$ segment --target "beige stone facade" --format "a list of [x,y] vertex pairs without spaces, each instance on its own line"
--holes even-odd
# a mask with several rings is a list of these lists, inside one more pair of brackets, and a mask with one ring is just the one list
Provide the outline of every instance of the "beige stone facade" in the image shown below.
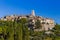
[[[56,27],[55,26],[54,20],[48,18],[44,18],[40,16],[35,16],[35,12],[33,10],[31,15],[29,15],[29,18],[25,16],[15,16],[17,15],[6,16],[5,18],[1,18],[0,20],[8,21],[12,21],[23,18],[28,18],[28,20],[32,20],[31,23],[32,21],[35,25],[36,20],[40,20],[42,27],[43,28],[39,30],[48,30],[54,28],[52,27]],[[40,29],[36,29],[34,30],[38,30]]]

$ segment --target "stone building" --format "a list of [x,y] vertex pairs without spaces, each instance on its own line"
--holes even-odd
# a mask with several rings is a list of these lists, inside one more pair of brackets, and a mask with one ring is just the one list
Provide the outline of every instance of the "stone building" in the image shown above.
[[33,29],[36,31],[47,30],[45,31],[50,30],[54,27],[55,27],[55,25],[54,20],[48,18],[44,18],[40,16],[35,16],[35,14],[34,10],[32,10],[31,15],[25,16],[18,16],[16,15],[6,16],[0,19],[1,20],[8,21],[12,21],[17,20],[22,18],[26,18],[30,21],[28,22],[34,25],[34,27],[31,28],[35,28],[35,22],[38,20],[42,23],[40,23],[42,27],[42,29]]

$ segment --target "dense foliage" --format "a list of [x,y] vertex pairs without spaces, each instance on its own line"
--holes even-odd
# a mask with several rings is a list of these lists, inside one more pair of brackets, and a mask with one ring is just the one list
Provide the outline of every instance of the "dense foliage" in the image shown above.
[[[55,26],[56,27],[51,30],[48,30],[52,32],[51,34],[46,34],[45,32],[47,31],[36,32],[32,30],[28,30],[28,20],[24,18],[21,19],[16,21],[16,19],[14,22],[10,21],[0,21],[0,40],[60,40],[60,25],[56,24]],[[38,24],[41,22],[37,21],[36,24],[36,25],[38,29],[40,25]]]

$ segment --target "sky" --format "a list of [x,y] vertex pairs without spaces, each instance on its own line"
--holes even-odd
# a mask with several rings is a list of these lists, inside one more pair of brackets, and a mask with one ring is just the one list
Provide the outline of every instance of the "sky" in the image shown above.
[[0,17],[4,17],[3,16],[16,14],[17,15],[26,15],[31,14],[31,11],[34,10],[35,10],[36,16],[40,16],[50,18],[54,20],[55,22],[60,24],[60,0],[0,0]]

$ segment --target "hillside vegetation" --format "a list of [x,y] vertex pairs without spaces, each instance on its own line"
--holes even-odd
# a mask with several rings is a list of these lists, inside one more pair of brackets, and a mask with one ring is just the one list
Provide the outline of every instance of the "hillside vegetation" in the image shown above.
[[[28,25],[28,20],[24,18],[21,19],[16,21],[16,19],[13,23],[13,21],[1,21],[0,19],[0,40],[60,40],[60,25],[56,24],[54,28],[51,30],[47,30],[51,32],[52,33],[48,34],[44,33],[48,31],[36,31],[35,33],[34,29],[30,29],[30,31]],[[39,24],[38,26],[39,22],[36,22],[36,27],[39,28],[40,26]]]

